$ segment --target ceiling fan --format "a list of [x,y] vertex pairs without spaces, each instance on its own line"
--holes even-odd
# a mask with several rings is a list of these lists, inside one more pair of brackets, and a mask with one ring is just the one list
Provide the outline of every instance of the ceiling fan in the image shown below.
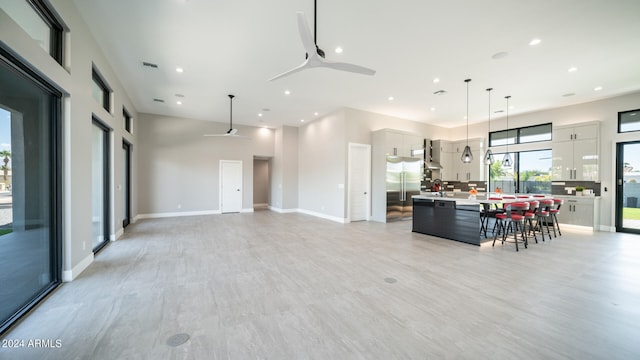
[[237,129],[233,128],[232,118],[233,106],[233,99],[236,95],[229,94],[228,96],[230,100],[230,126],[226,133],[220,134],[204,134],[205,137],[231,137],[249,139],[248,137],[240,135],[237,134]]
[[308,68],[321,67],[367,75],[374,75],[376,71],[365,67],[353,64],[340,62],[332,62],[325,59],[325,52],[318,47],[316,35],[317,21],[316,15],[317,1],[314,0],[314,32],[312,38],[309,26],[303,12],[297,12],[297,16],[298,28],[303,45],[306,52],[305,60],[301,65],[273,77],[268,81],[272,81],[284,77]]

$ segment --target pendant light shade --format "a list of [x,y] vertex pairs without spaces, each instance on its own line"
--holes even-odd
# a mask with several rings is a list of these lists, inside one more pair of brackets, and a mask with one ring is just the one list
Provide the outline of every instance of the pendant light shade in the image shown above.
[[507,132],[506,153],[502,161],[502,166],[505,167],[511,167],[513,166],[513,162],[508,149],[509,137],[509,102],[510,96],[506,96],[505,98],[507,101]]
[[466,104],[466,118],[467,126],[466,124],[467,134],[467,143],[464,149],[462,154],[461,159],[463,163],[471,163],[473,159],[473,156],[470,147],[468,143],[469,138],[468,134],[469,108],[469,83],[472,79],[466,79],[465,81],[467,85]]
[[487,165],[491,165],[494,161],[494,157],[492,152],[490,148],[490,129],[491,107],[491,94],[492,88],[485,89],[488,93],[489,102],[488,111],[488,129],[487,146],[487,150],[484,157],[484,164]]

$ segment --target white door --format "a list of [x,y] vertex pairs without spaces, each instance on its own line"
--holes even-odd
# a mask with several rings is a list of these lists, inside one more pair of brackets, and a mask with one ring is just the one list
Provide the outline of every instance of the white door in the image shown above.
[[231,213],[240,212],[242,208],[242,161],[220,160],[220,205],[221,213]]
[[349,217],[350,221],[356,221],[369,220],[370,212],[370,183],[371,161],[371,146],[366,144],[357,144],[349,143],[349,176],[348,199]]

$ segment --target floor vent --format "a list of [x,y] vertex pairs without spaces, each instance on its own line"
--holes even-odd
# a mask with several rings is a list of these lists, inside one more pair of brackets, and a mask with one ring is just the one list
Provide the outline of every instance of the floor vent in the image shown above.
[[189,334],[184,333],[180,333],[172,336],[167,339],[166,344],[172,347],[177,347],[187,342],[190,338]]

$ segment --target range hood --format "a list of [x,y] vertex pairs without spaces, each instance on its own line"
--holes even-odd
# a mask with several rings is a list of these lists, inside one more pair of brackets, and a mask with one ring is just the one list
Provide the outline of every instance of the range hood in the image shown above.
[[439,163],[435,161],[425,161],[425,164],[426,168],[433,170],[438,169],[443,169],[442,165]]

